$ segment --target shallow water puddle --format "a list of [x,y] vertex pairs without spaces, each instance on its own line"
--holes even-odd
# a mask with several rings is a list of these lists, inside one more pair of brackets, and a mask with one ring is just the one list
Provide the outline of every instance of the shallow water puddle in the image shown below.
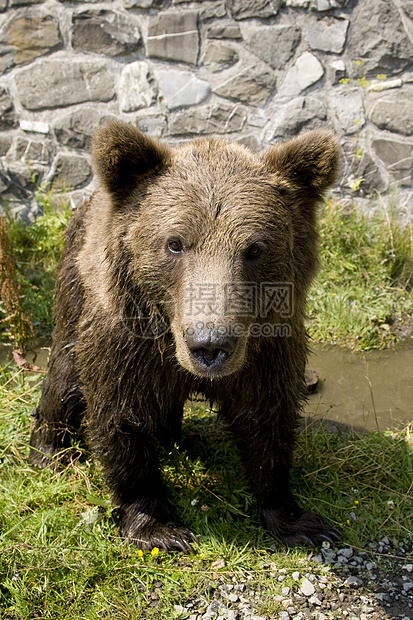
[[392,350],[376,351],[357,353],[337,347],[325,347],[313,346],[308,366],[316,371],[320,379],[317,393],[311,395],[304,413],[309,416],[315,415],[347,425],[353,428],[361,427],[370,430],[377,428],[381,431],[403,425],[413,421],[413,349],[400,347]]
[[[399,427],[413,421],[413,348],[402,347],[391,350],[358,353],[337,347],[327,347],[313,346],[308,366],[316,371],[320,379],[317,392],[310,395],[304,415],[338,422],[355,429],[359,428],[384,430]],[[35,360],[32,354],[27,354],[27,360],[45,369],[50,349],[42,348],[37,351]],[[12,356],[10,347],[0,345],[0,363],[4,364]]]

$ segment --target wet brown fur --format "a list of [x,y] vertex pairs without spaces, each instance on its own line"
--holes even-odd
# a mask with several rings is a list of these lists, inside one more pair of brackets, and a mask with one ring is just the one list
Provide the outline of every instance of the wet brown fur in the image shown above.
[[[48,374],[44,381],[31,439],[31,461],[46,467],[61,450],[69,446],[71,434],[83,426],[87,440],[103,464],[106,479],[121,510],[121,531],[141,548],[188,549],[194,535],[179,521],[164,492],[158,456],[158,443],[178,440],[183,407],[189,393],[198,392],[217,404],[229,424],[244,459],[264,527],[288,544],[334,540],[340,535],[316,515],[302,512],[289,491],[289,470],[297,420],[305,395],[304,372],[307,350],[304,322],[306,292],[317,268],[316,209],[326,189],[334,182],[338,163],[338,144],[331,132],[315,131],[269,149],[262,158],[243,147],[218,140],[201,140],[173,150],[160,145],[129,125],[112,121],[98,132],[93,144],[93,162],[101,184],[94,196],[77,210],[70,223],[57,286],[55,310],[56,324]],[[227,328],[240,324],[248,331],[252,323],[283,323],[289,325],[289,337],[238,337],[234,352],[218,370],[200,367],[188,349],[186,335],[197,320]],[[270,316],[246,315],[227,307],[222,295],[227,283],[291,282],[294,287],[294,312],[287,318],[273,310]],[[192,284],[215,283],[218,292],[215,307],[192,314],[188,310],[188,290]],[[263,250],[258,260],[248,260],[246,251],[255,242]],[[175,255],[168,250],[170,238],[182,241],[183,252]]]

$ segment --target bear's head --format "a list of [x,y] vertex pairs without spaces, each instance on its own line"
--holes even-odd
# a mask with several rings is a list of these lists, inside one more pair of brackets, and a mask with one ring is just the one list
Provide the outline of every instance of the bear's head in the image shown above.
[[129,301],[128,312],[135,308],[135,327],[142,320],[158,316],[173,334],[177,359],[181,366],[196,376],[214,379],[237,372],[244,365],[249,347],[259,347],[263,339],[293,335],[295,329],[302,329],[306,292],[317,267],[317,236],[315,228],[316,209],[326,190],[335,181],[340,151],[335,137],[330,131],[318,130],[307,133],[286,143],[273,146],[262,156],[254,154],[241,145],[213,139],[198,140],[174,149],[161,145],[131,126],[120,122],[110,122],[99,131],[93,140],[93,162],[101,184],[100,196],[109,218],[106,233],[107,264],[112,271],[112,294]]

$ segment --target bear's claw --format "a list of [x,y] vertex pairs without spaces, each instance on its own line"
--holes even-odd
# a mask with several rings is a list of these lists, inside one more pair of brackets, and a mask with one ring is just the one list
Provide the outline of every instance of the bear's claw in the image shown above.
[[139,549],[150,551],[156,547],[167,552],[170,551],[180,551],[184,553],[194,553],[193,549],[190,542],[194,542],[198,544],[198,540],[194,533],[181,524],[176,522],[169,522],[165,523],[155,522],[148,527],[138,528],[129,527],[127,532],[122,528],[123,535],[136,545]]
[[320,545],[324,542],[328,542],[334,546],[342,537],[340,530],[332,526],[325,524],[321,517],[314,513],[305,513],[290,515],[283,514],[277,510],[267,510],[263,511],[262,518],[264,527],[279,540],[286,545],[290,547],[303,544],[315,547]]

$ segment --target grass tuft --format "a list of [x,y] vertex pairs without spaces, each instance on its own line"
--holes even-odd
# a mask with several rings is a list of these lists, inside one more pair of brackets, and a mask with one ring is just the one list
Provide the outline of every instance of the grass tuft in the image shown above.
[[395,320],[411,318],[413,311],[413,225],[402,228],[392,214],[380,208],[374,217],[368,219],[353,209],[345,211],[338,201],[325,204],[319,227],[320,238],[321,270],[310,292],[308,307],[308,330],[313,339],[317,341],[350,346],[355,349],[383,348],[396,340],[391,327]]

